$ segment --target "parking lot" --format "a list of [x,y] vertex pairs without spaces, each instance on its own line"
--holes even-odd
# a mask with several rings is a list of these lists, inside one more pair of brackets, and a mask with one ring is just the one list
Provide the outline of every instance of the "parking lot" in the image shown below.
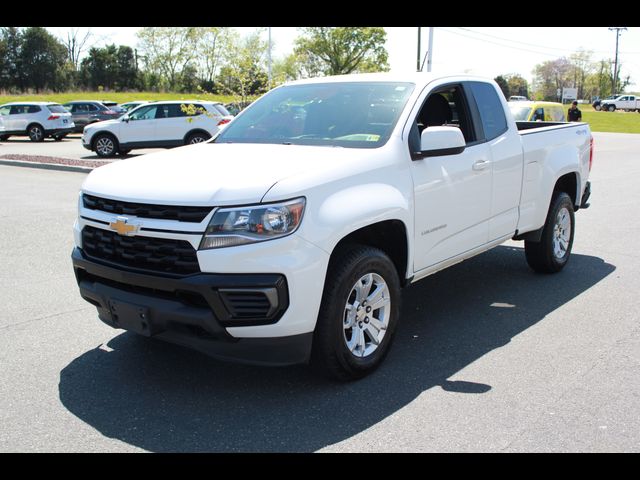
[[[7,155],[31,155],[57,157],[78,160],[102,160],[96,153],[84,148],[81,141],[82,133],[76,133],[69,135],[62,140],[57,142],[52,139],[47,139],[42,142],[31,142],[27,136],[21,137],[15,136],[11,137],[6,141],[0,143],[0,158]],[[132,157],[161,150],[162,149],[141,149],[132,151],[126,158]],[[114,159],[124,158],[118,156]]]
[[[306,367],[260,368],[221,363],[192,351],[107,327],[98,320],[95,308],[80,298],[71,267],[72,225],[76,214],[78,190],[86,174],[0,165],[0,287],[0,451],[95,451],[124,452],[135,451],[400,452],[469,451],[510,452],[639,451],[640,439],[640,254],[638,250],[640,193],[636,180],[640,174],[640,135],[596,133],[591,207],[576,214],[576,234],[571,261],[559,275],[536,275],[527,267],[521,242],[510,242],[416,283],[403,291],[403,313],[393,347],[381,369],[363,380],[340,385],[315,377]],[[96,159],[95,154],[83,149],[77,137],[58,142],[31,143],[20,137],[0,144],[0,157],[10,153],[53,156],[76,159]]]

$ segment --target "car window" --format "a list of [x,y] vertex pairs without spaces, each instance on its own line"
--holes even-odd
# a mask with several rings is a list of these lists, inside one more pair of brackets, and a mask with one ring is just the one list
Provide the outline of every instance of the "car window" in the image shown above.
[[224,105],[218,104],[214,104],[213,106],[218,112],[224,116],[226,116],[230,115],[230,112],[226,109]]
[[37,113],[41,111],[41,107],[37,105],[29,105],[28,107],[27,105],[26,113]]
[[469,82],[479,111],[486,140],[491,140],[497,137],[506,131],[508,127],[502,104],[495,89],[492,84],[481,82]]
[[87,110],[90,111],[99,111],[105,109],[100,107],[94,104],[87,104]]
[[1,107],[0,108],[0,115],[6,116],[10,114],[11,107],[9,106],[3,106]]
[[61,105],[55,104],[53,105],[47,105],[47,109],[52,113],[68,113],[67,110]]
[[158,105],[147,106],[141,107],[132,112],[129,116],[130,120],[144,120],[155,119]]
[[25,113],[25,106],[21,105],[12,105],[10,111],[10,115],[17,115]]
[[166,107],[168,107],[168,118],[186,117],[187,115],[186,111],[182,109],[180,104],[170,104]]
[[531,111],[531,107],[514,105],[510,105],[510,109],[515,121],[528,121]]
[[169,105],[165,104],[160,104],[162,105],[157,105],[157,107],[155,117],[157,119],[162,119],[169,118]]

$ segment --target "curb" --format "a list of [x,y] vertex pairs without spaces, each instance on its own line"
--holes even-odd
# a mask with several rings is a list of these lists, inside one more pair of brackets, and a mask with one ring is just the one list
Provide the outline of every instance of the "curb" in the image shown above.
[[30,162],[29,161],[13,160],[0,158],[0,165],[17,166],[33,168],[45,169],[50,170],[69,171],[83,173],[88,173],[92,171],[95,167],[86,167],[69,165],[48,163]]

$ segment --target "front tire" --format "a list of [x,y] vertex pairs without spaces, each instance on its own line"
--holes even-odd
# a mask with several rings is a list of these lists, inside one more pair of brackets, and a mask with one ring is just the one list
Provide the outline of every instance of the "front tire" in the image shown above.
[[113,157],[117,153],[118,149],[117,141],[111,135],[105,134],[101,134],[96,137],[94,144],[94,149],[96,153],[99,157]]
[[601,111],[602,109],[603,108],[599,105],[597,105],[593,108],[597,111]]
[[532,269],[539,273],[555,273],[561,271],[569,260],[573,242],[575,229],[575,219],[573,203],[567,192],[554,192],[540,242],[525,241],[525,253],[527,262]]
[[613,105],[609,105],[611,106],[608,106],[608,111],[610,112],[614,112],[616,109],[617,108]]
[[330,263],[325,283],[322,301],[314,336],[311,357],[311,365],[319,374],[343,381],[361,378],[373,372],[382,362],[389,350],[400,313],[401,295],[398,273],[393,263],[384,252],[376,248],[358,245],[351,245],[336,253]]

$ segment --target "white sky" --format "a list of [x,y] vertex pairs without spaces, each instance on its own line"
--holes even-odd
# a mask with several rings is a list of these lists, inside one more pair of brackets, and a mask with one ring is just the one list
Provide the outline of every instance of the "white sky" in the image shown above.
[[[436,27],[434,31],[433,60],[432,72],[445,74],[456,73],[469,73],[493,78],[500,74],[518,73],[531,82],[533,67],[537,64],[571,54],[580,48],[593,51],[593,60],[614,59],[616,34],[604,27]],[[387,34],[387,47],[391,71],[412,71],[416,70],[417,44],[417,27],[385,27]],[[622,65],[622,76],[630,75],[633,83],[626,91],[640,91],[640,27],[631,27],[622,32],[619,41],[619,61]],[[141,27],[81,27],[91,29],[95,36],[100,38],[100,44],[113,43],[135,47],[137,40],[135,33]],[[272,27],[272,39],[274,43],[273,58],[283,57],[292,51],[294,40],[298,33],[296,27]],[[47,27],[52,33],[64,38],[71,27]],[[428,45],[428,27],[422,27],[422,54],[426,52]],[[253,31],[256,27],[237,27],[242,35]]]

